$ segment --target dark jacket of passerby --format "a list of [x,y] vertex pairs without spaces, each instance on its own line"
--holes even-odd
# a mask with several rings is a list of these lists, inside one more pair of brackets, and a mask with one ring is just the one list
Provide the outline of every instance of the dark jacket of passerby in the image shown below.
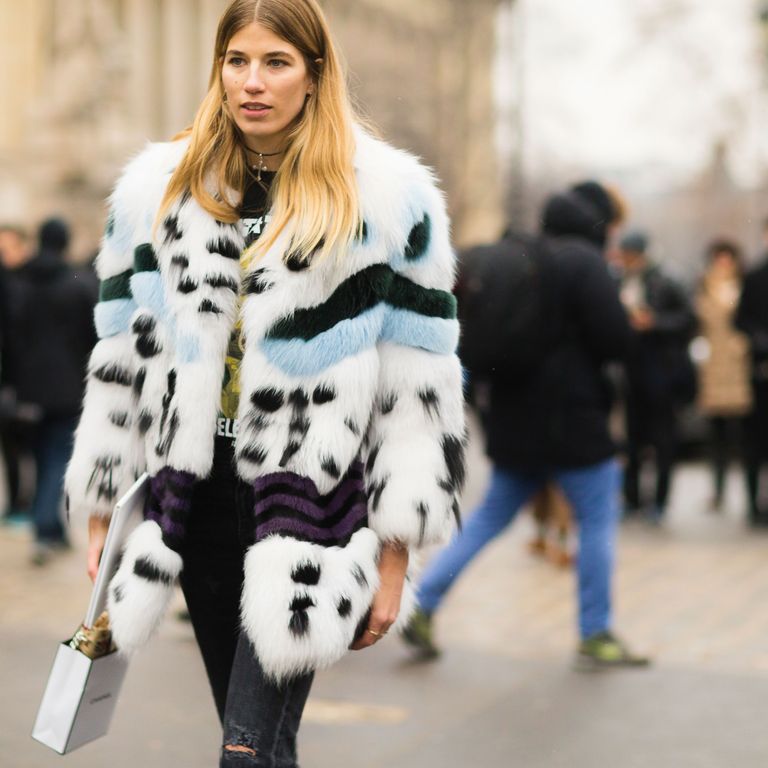
[[3,382],[6,365],[6,339],[8,331],[9,321],[9,289],[8,285],[9,279],[7,270],[0,265],[0,383]]
[[608,416],[612,400],[612,388],[604,374],[604,364],[624,356],[630,331],[626,314],[620,302],[616,283],[609,273],[603,254],[607,223],[613,217],[605,209],[609,199],[590,186],[551,198],[544,210],[543,230],[550,244],[551,262],[542,274],[552,333],[550,348],[540,365],[527,376],[491,381],[491,401],[487,421],[488,455],[498,466],[513,469],[586,466],[603,461],[615,453],[615,446],[608,429]]
[[92,316],[97,294],[94,279],[86,270],[80,271],[66,264],[63,257],[69,242],[69,233],[66,223],[52,218],[41,227],[39,251],[33,259],[9,277],[9,327],[6,332],[7,364],[3,379],[15,389],[17,402],[39,406],[44,416],[64,416],[78,414],[82,400],[87,361],[96,339]]
[[768,382],[768,259],[744,276],[742,291],[735,317],[735,324],[749,339],[752,362],[752,377],[757,381]]
[[693,401],[696,393],[696,373],[688,352],[688,346],[695,324],[695,316],[690,302],[682,286],[666,275],[658,267],[651,265],[641,275],[644,303],[653,315],[653,327],[648,330],[633,332],[626,362],[628,381],[634,396],[648,403],[660,403],[681,404]]

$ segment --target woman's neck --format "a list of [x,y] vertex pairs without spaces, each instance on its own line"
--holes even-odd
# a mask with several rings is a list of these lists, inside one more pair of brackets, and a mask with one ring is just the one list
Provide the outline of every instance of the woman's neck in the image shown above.
[[248,162],[252,169],[266,171],[277,171],[285,155],[284,148],[277,146],[270,147],[265,144],[259,147],[245,145]]

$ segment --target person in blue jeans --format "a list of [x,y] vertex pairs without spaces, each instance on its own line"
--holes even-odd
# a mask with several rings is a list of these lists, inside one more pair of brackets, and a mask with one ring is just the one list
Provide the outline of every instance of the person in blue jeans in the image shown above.
[[[606,364],[623,359],[630,336],[628,320],[602,252],[613,227],[620,223],[623,207],[617,197],[596,182],[584,182],[548,199],[543,212],[543,231],[536,247],[539,298],[548,328],[541,354],[523,370],[506,368],[487,377],[491,401],[483,415],[488,454],[494,465],[487,495],[446,548],[437,555],[423,574],[418,591],[419,609],[403,633],[403,639],[424,657],[435,657],[439,652],[432,635],[432,618],[449,589],[476,555],[514,520],[518,512],[547,482],[557,483],[572,506],[579,535],[579,552],[577,561],[580,641],[576,665],[581,668],[647,665],[649,659],[633,654],[613,632],[611,583],[614,565],[622,474],[607,424],[613,395],[604,371]],[[487,306],[490,301],[467,306]],[[495,247],[505,248],[505,239]],[[508,306],[517,306],[513,296]]]
[[31,509],[31,517],[34,524],[37,544],[33,559],[36,564],[43,564],[47,548],[62,546],[67,547],[67,539],[60,512],[63,493],[64,472],[71,455],[77,417],[72,415],[45,418],[35,429],[34,450],[37,478],[36,489]]
[[95,275],[89,268],[74,268],[66,260],[70,237],[69,227],[65,221],[53,217],[43,222],[39,231],[39,248],[31,260],[8,277],[8,305],[5,309],[7,326],[3,354],[3,383],[14,392],[18,411],[28,413],[30,445],[36,464],[36,488],[30,511],[35,537],[31,558],[32,565],[43,566],[56,551],[69,547],[62,517],[64,475],[71,453],[83,392],[88,359],[96,339],[92,316],[98,293]]

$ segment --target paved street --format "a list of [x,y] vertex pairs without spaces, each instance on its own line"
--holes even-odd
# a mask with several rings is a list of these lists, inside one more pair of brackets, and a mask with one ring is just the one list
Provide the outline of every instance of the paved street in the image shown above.
[[[709,512],[707,476],[704,466],[688,465],[678,474],[669,521],[658,529],[635,521],[622,527],[617,593],[617,626],[636,648],[653,653],[656,663],[651,670],[584,675],[572,671],[569,664],[575,642],[572,574],[531,557],[526,547],[532,531],[528,516],[489,548],[452,593],[438,621],[439,637],[447,652],[432,665],[414,665],[395,638],[371,651],[352,655],[334,669],[318,676],[301,734],[303,768],[415,768],[468,766],[546,768],[758,768],[768,762],[768,732],[764,715],[768,692],[768,537],[747,532],[742,521],[740,478],[732,476],[726,511]],[[64,763],[73,768],[210,768],[216,764],[219,734],[199,657],[188,626],[170,618],[157,641],[132,664],[110,736],[62,759],[31,740],[29,734],[56,643],[76,628],[89,596],[81,548],[38,570],[28,565],[29,535],[25,529],[0,529],[0,663],[4,694],[0,702],[0,766],[11,768],[44,768]],[[481,494],[487,468],[474,448],[468,508]]]

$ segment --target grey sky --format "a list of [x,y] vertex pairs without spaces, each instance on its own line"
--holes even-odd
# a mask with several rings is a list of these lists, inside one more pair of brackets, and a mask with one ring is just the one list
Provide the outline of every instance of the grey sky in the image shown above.
[[[506,48],[499,65],[498,89],[501,105],[513,106],[522,81],[524,146],[527,167],[538,174],[596,172],[634,178],[639,185],[671,184],[697,173],[710,160],[715,142],[727,141],[732,171],[743,184],[758,184],[768,168],[768,138],[765,84],[768,80],[768,64],[754,0],[520,0],[517,32],[501,36]],[[514,70],[522,55],[523,76]]]

